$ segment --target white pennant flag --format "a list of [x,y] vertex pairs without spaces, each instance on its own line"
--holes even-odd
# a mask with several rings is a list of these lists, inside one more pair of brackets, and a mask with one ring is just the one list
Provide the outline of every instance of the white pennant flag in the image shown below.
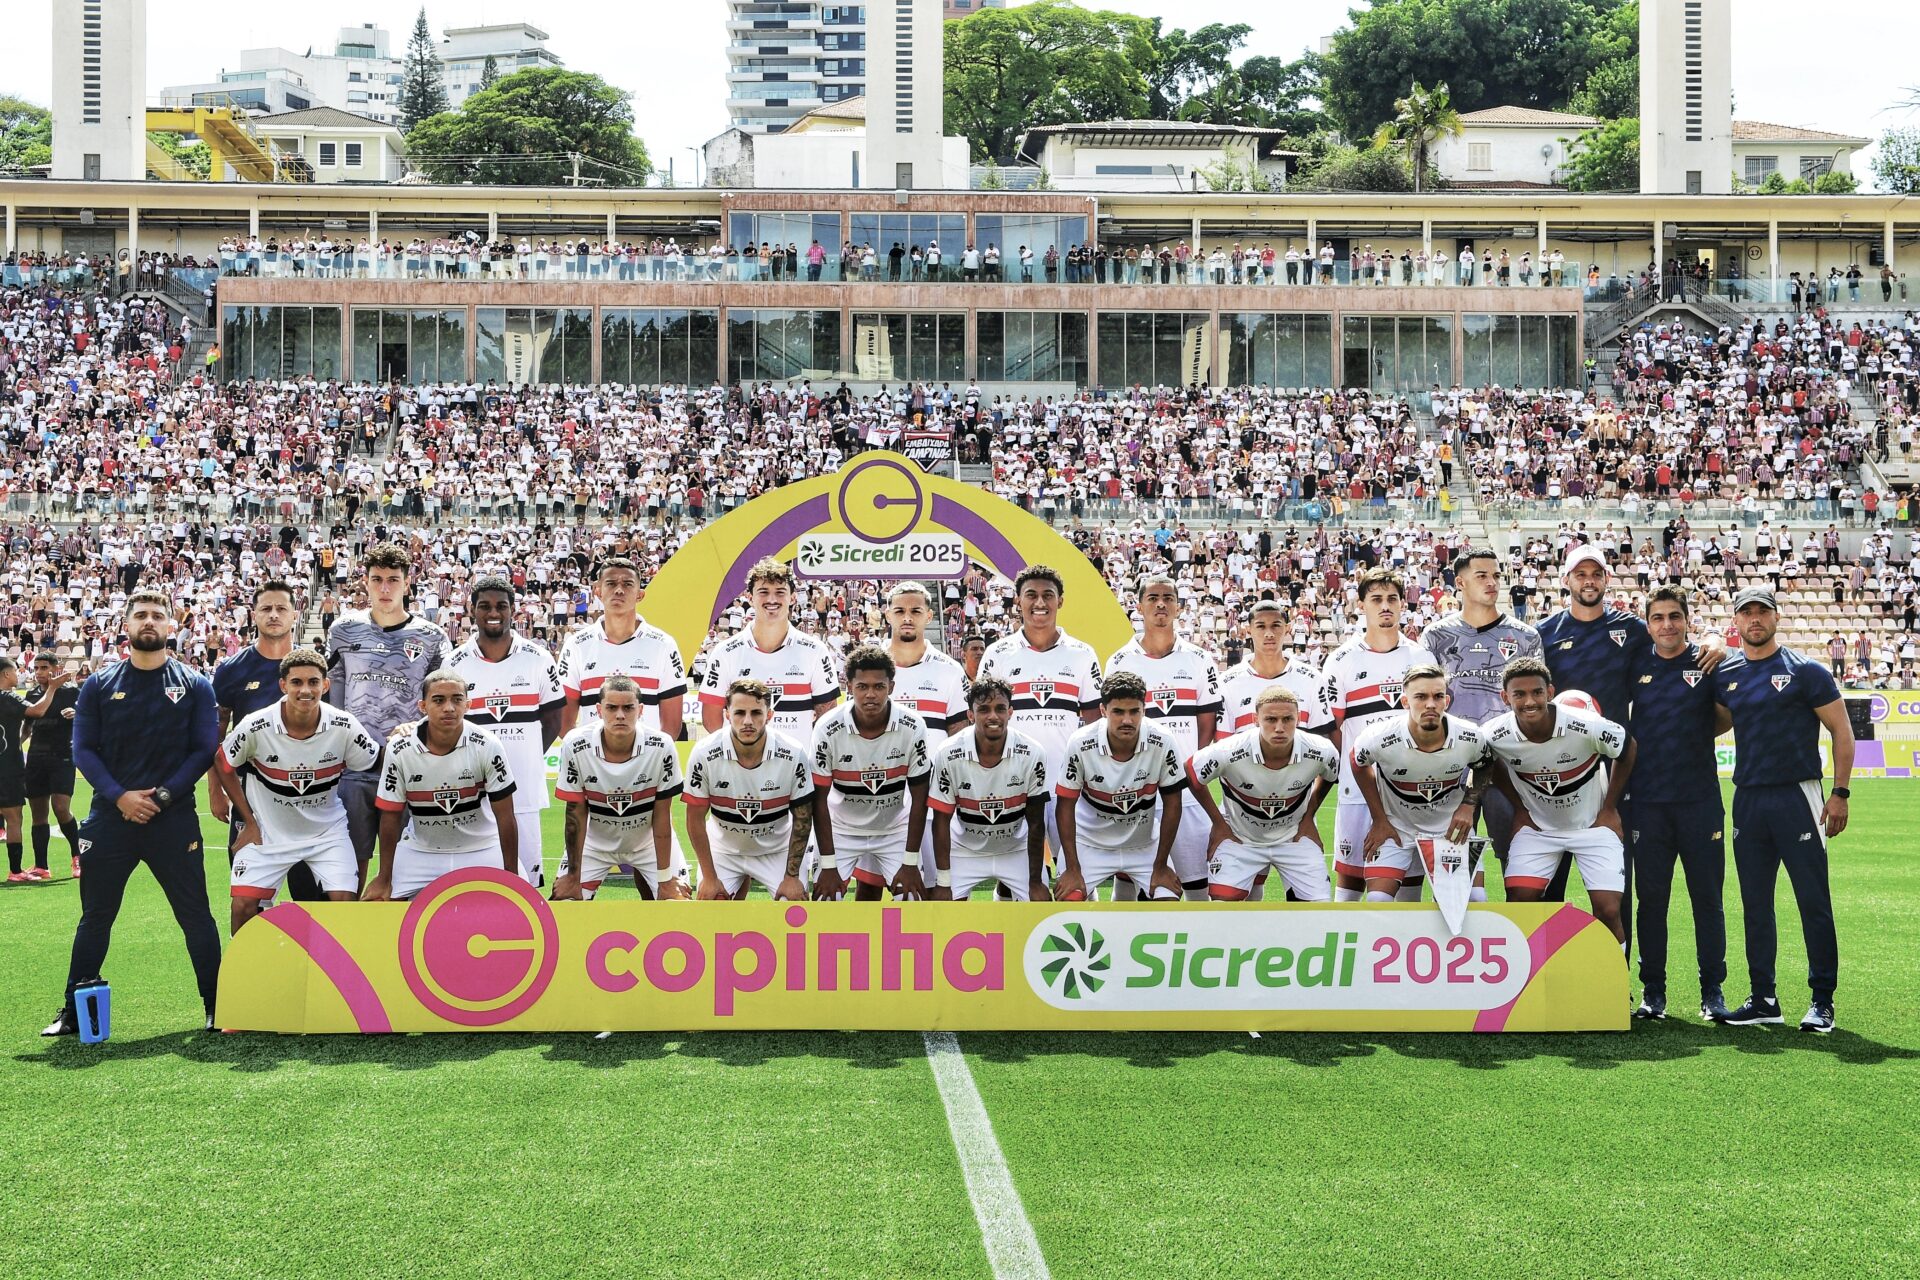
[[1464,931],[1475,869],[1486,843],[1482,837],[1470,837],[1467,843],[1459,843],[1440,838],[1421,838],[1418,847],[1427,871],[1435,902],[1451,935],[1458,936]]

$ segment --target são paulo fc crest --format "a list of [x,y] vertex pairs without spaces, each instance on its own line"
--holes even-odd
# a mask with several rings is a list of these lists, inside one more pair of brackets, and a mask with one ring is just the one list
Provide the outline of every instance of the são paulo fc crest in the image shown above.
[[1623,629],[1615,629],[1608,632],[1609,639],[1618,647],[1623,647],[1627,632]]
[[418,639],[406,639],[402,645],[402,652],[409,661],[418,661],[425,652],[425,645]]
[[170,684],[163,686],[164,694],[170,702],[177,704],[184,697],[186,690],[184,686]]
[[1413,789],[1425,802],[1431,803],[1452,789],[1453,784],[1449,782],[1428,780],[1417,784]]
[[866,786],[870,793],[876,793],[886,780],[886,769],[878,767],[864,768],[860,774],[860,781]]
[[1556,794],[1562,781],[1561,776],[1558,772],[1550,770],[1535,774],[1526,775],[1528,781],[1544,793],[1550,795]]
[[1163,715],[1171,714],[1177,702],[1177,691],[1172,688],[1157,688],[1151,691],[1151,699],[1159,708]]
[[315,774],[311,768],[290,770],[287,774],[287,783],[302,795],[314,780]]
[[626,790],[607,792],[605,799],[608,806],[617,814],[624,814],[631,805],[634,799],[633,792]]
[[1497,649],[1502,659],[1510,661],[1517,655],[1519,647],[1517,641],[1510,637],[1498,640]]
[[1773,688],[1777,691],[1784,691],[1789,687],[1792,678],[1790,674],[1778,674],[1771,677],[1771,681]]
[[743,820],[750,822],[758,816],[762,807],[761,801],[757,798],[743,796],[738,798],[735,805],[736,811]]
[[1390,706],[1396,707],[1400,705],[1403,691],[1403,682],[1398,679],[1381,680],[1379,690],[1384,701]]
[[1689,687],[1696,687],[1703,677],[1703,671],[1696,669],[1691,670],[1687,670],[1682,673],[1682,678]]
[[985,820],[996,823],[1005,810],[1005,801],[995,798],[984,798],[979,803],[979,811]]
[[1123,813],[1130,813],[1141,798],[1141,791],[1131,789],[1113,792],[1112,799],[1114,806]]
[[456,787],[440,787],[433,792],[433,800],[444,812],[451,813],[460,800],[460,790]]
[[511,707],[511,695],[507,693],[488,694],[484,699],[482,704],[484,709],[492,714],[493,718],[497,721],[501,720]]
[[1048,704],[1055,690],[1054,682],[1046,679],[1035,679],[1030,683],[1029,688],[1036,702],[1043,706]]

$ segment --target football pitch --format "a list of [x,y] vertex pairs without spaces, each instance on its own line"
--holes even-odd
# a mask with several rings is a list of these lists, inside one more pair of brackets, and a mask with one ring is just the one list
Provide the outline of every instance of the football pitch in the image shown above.
[[[1831,866],[1842,959],[1836,1034],[1710,1027],[1694,1017],[1694,951],[1684,889],[1675,886],[1669,984],[1675,1018],[1616,1035],[1167,1034],[961,1034],[964,1070],[915,1032],[299,1037],[202,1033],[185,949],[158,889],[143,871],[131,884],[106,971],[114,987],[113,1040],[100,1047],[36,1037],[57,1007],[78,905],[62,839],[53,844],[58,880],[0,892],[0,933],[7,945],[0,1120],[8,1192],[0,1222],[0,1277],[1037,1276],[1634,1277],[1912,1276],[1920,1263],[1920,1068],[1920,873],[1909,843],[1920,806],[1910,782],[1861,780]],[[1780,994],[1791,1025],[1807,1004],[1798,917],[1781,876]],[[1728,865],[1729,1004],[1747,994],[1736,885]],[[209,848],[209,893],[225,934],[225,852]],[[560,843],[558,808],[547,810],[549,868]]]

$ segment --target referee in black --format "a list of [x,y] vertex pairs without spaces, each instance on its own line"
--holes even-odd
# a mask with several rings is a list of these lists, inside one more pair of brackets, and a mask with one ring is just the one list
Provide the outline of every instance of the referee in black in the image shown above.
[[78,1032],[73,990],[100,976],[125,888],[136,866],[145,862],[160,885],[183,932],[211,1030],[220,960],[219,934],[208,905],[204,855],[195,809],[195,785],[210,765],[218,740],[215,700],[211,684],[172,655],[167,647],[176,627],[169,599],[155,590],[137,590],[127,600],[124,625],[131,649],[129,657],[86,679],[74,708],[74,761],[93,789],[92,810],[79,830],[86,872],[80,883],[81,909],[62,1009],[42,1035],[59,1036]]

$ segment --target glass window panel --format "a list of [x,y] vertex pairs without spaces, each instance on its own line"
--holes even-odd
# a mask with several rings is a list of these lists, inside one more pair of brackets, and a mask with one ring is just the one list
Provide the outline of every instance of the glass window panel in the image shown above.
[[254,377],[265,379],[278,379],[284,376],[282,360],[282,308],[258,306],[253,309],[252,340],[252,365]]
[[732,213],[729,219],[730,230],[729,237],[731,245],[738,246],[751,239],[757,241],[758,237],[754,225],[753,215],[746,213]]
[[285,376],[300,377],[310,375],[313,370],[313,358],[311,312],[305,305],[276,308],[281,319],[283,348],[282,369]]
[[[506,381],[506,308],[480,307],[475,309],[475,377],[481,383]],[[607,313],[610,319],[626,314],[614,311]]]
[[[694,313],[676,309],[664,309],[659,313],[660,322],[658,383],[672,383],[692,380],[691,345]],[[715,379],[710,368],[704,380],[709,383]],[[710,350],[707,358],[713,358]]]
[[851,242],[857,246],[872,244],[878,245],[881,240],[880,218],[877,214],[856,213],[851,216]]
[[1126,312],[1100,312],[1096,321],[1099,375],[1097,381],[1104,386],[1116,389],[1127,385],[1126,354]]
[[978,375],[984,381],[1006,381],[1005,364],[1005,323],[1007,312],[979,312],[976,316],[976,360]]
[[353,355],[353,376],[356,381],[371,382],[380,380],[379,361],[380,327],[380,313],[378,309],[357,308],[352,311]]
[[315,377],[325,380],[334,380],[340,378],[341,340],[341,309],[337,307],[314,307],[312,311],[313,322],[312,329]]
[[908,320],[908,351],[910,356],[907,375],[915,380],[930,380],[936,377],[936,361],[938,353],[937,333],[940,317],[932,313],[917,313],[900,319]]
[[1249,382],[1251,330],[1258,323],[1255,313],[1229,313],[1222,313],[1220,340],[1225,349],[1227,358],[1227,377],[1230,385],[1242,385]]
[[1528,388],[1544,388],[1551,385],[1547,317],[1543,315],[1524,315],[1518,317],[1520,332],[1520,364],[1519,385]]
[[[841,318],[838,310],[824,309],[811,312],[811,361],[804,367],[822,375],[829,375],[841,369]],[[809,313],[799,313],[804,318]]]
[[1298,385],[1315,388],[1334,386],[1332,315],[1308,313],[1302,317],[1304,354],[1302,376]]
[[[720,315],[719,309],[699,309],[686,312],[688,327],[686,380],[692,385],[711,386],[720,380],[720,371],[718,363]],[[663,367],[667,363],[665,339],[663,334]]]
[[593,381],[591,368],[593,315],[590,308],[567,308],[561,314],[563,376],[567,384],[579,386],[589,385]]
[[1400,316],[1396,321],[1397,366],[1395,388],[1397,394],[1410,395],[1425,390],[1424,333],[1422,316]]
[[1083,386],[1089,374],[1088,351],[1088,318],[1085,312],[1058,313],[1057,340],[1058,357],[1053,378]]
[[1009,312],[1006,318],[1006,378],[1016,381],[1038,380],[1034,330],[1034,314],[1026,312]]
[[[975,218],[975,232],[977,240],[983,251],[986,245],[991,244],[1006,248],[1006,233],[1003,216],[998,214],[978,214]],[[1003,259],[1012,256],[1017,261],[1016,255],[1003,255]]]
[[1489,386],[1494,380],[1491,363],[1491,339],[1493,327],[1493,317],[1485,315],[1462,315],[1461,320],[1462,342],[1462,377],[1464,386],[1477,389]]
[[251,376],[250,335],[251,317],[249,308],[230,305],[223,308],[223,319],[221,372],[228,380],[243,379]]
[[965,315],[948,313],[938,317],[938,356],[935,377],[943,381],[957,381],[965,378]]
[[1429,390],[1436,385],[1445,388],[1458,385],[1458,380],[1454,377],[1452,343],[1453,324],[1451,315],[1430,315],[1424,318],[1425,368],[1423,375],[1423,387]]
[[1272,385],[1294,388],[1325,384],[1315,382],[1306,369],[1305,359],[1306,321],[1310,318],[1297,313],[1282,313],[1272,317],[1274,340],[1274,360]]
[[753,311],[744,309],[728,309],[727,314],[728,378],[729,383],[750,383],[756,380],[754,347],[756,326]]
[[1126,340],[1126,357],[1122,385],[1131,386],[1139,384],[1151,386],[1155,383],[1154,356],[1154,332],[1155,314],[1147,312],[1124,313]]
[[[601,314],[601,347],[602,377],[604,381],[626,385],[633,383],[631,348],[634,311],[621,309],[604,309]],[[476,365],[478,365],[478,353],[476,349]]]
[[1491,343],[1492,353],[1491,357],[1492,381],[1504,388],[1513,388],[1520,385],[1521,376],[1518,317],[1509,315],[1495,316]]
[[1549,342],[1550,346],[1549,369],[1550,385],[1557,388],[1578,388],[1584,383],[1576,343],[1576,317],[1569,315],[1550,316]]
[[675,357],[671,375],[662,371],[666,361],[662,329],[664,315],[684,316],[684,313],[645,309],[634,311],[629,344],[630,380],[633,384],[656,385],[665,382],[685,382],[684,319],[681,323],[680,341],[675,345]]

